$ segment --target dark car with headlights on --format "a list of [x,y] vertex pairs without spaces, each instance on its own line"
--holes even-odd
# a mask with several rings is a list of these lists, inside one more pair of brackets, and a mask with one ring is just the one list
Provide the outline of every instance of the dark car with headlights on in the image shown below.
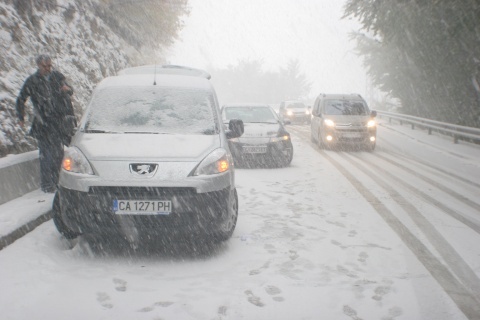
[[287,166],[291,163],[293,156],[293,147],[290,135],[279,118],[276,112],[270,106],[265,104],[243,103],[236,103],[222,106],[222,118],[225,124],[235,119],[243,120],[244,128],[244,132],[242,136],[229,139],[229,143],[234,159],[236,165],[249,167],[256,166],[278,167]]
[[54,213],[54,221],[58,230],[68,238],[73,238],[79,235],[104,235],[119,234],[131,241],[153,236],[179,233],[205,236],[216,241],[228,240],[234,231],[238,214],[238,201],[235,185],[233,161],[227,139],[241,136],[243,126],[240,120],[228,123],[231,129],[225,129],[220,116],[220,111],[214,89],[206,76],[172,74],[172,69],[167,67],[165,74],[159,66],[153,74],[130,74],[106,78],[97,86],[70,146],[65,152],[56,199],[58,206]]
[[376,144],[377,125],[375,119],[376,115],[376,111],[370,110],[365,100],[359,94],[320,94],[316,100],[312,111],[311,132],[311,139],[320,146],[329,148],[334,147],[348,147],[359,150],[374,151]]

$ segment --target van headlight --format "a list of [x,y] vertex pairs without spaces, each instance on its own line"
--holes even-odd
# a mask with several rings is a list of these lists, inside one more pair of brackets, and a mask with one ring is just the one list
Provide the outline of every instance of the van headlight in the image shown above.
[[325,118],[324,123],[327,127],[334,127],[335,125],[334,121],[333,121],[330,119],[326,119]]
[[374,120],[369,120],[367,123],[367,127],[375,127],[376,125],[376,121]]
[[222,173],[227,171],[230,169],[231,157],[228,155],[226,149],[220,148],[215,150],[202,160],[193,173],[193,176],[209,175]]
[[83,174],[94,175],[93,169],[87,159],[84,155],[78,148],[74,147],[70,147],[64,152],[64,157],[62,161],[62,169],[69,172]]

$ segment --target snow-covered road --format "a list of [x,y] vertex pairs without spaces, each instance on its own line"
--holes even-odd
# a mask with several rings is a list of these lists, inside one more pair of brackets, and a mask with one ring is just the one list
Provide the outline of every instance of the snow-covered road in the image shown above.
[[288,127],[293,135],[295,154],[291,167],[278,169],[236,169],[236,180],[240,203],[240,213],[237,228],[232,239],[223,245],[184,242],[179,239],[163,243],[160,249],[150,245],[131,251],[109,245],[103,250],[93,248],[81,238],[71,250],[68,243],[60,238],[50,220],[0,252],[0,308],[3,319],[217,319],[273,319],[277,320],[308,319],[480,319],[480,148],[463,143],[454,144],[448,139],[385,123],[380,129],[376,152],[341,152],[321,150],[310,142],[309,126],[293,125]]

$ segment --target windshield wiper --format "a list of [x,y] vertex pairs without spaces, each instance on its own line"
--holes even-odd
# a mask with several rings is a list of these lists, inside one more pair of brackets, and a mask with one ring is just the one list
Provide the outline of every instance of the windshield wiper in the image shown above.
[[[145,131],[144,132],[140,131],[129,131],[127,132],[123,132],[126,134],[162,134],[160,133],[161,132],[147,131],[149,132]],[[161,133],[163,134],[167,134],[165,133]]]
[[86,133],[113,133],[117,134],[115,133],[121,133],[119,132],[111,131],[107,130],[97,129],[88,129],[83,131]]
[[260,123],[275,124],[279,122],[277,121],[253,121],[251,122],[247,122],[250,123]]
[[215,129],[213,128],[208,128],[210,129],[206,129],[202,131],[202,134],[207,135],[213,135],[217,133]]

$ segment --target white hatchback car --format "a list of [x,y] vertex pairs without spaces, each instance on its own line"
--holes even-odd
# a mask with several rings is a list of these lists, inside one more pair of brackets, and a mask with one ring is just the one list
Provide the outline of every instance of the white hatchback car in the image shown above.
[[106,78],[97,86],[70,146],[65,153],[54,208],[54,221],[60,233],[70,238],[86,234],[102,235],[119,234],[127,238],[145,234],[152,235],[178,233],[206,235],[217,241],[227,240],[233,234],[238,214],[238,200],[235,186],[233,162],[227,139],[240,136],[243,132],[243,124],[241,120],[229,122],[229,129],[224,129],[215,92],[207,77],[171,74],[171,68],[164,73],[160,67],[157,74],[132,74]]

